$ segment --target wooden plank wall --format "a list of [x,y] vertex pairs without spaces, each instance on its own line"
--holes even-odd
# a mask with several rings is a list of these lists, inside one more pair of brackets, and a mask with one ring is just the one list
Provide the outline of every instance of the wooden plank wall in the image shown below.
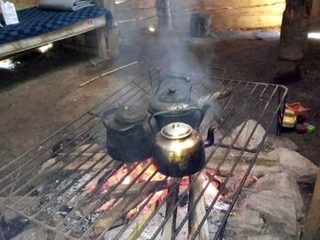
[[[279,27],[281,24],[283,11],[285,7],[285,0],[170,0],[171,11],[174,30],[189,31],[189,24],[191,14],[199,11],[209,13],[212,19],[211,30],[218,30],[241,29],[246,29],[270,27]],[[135,27],[142,28],[151,26],[156,27],[158,21],[156,5],[156,0],[115,0],[116,6],[116,12],[118,23],[129,27],[130,28]],[[17,10],[35,6],[39,0],[9,0],[15,3]]]
[[[282,15],[285,8],[285,0],[170,0],[171,11],[174,30],[188,31],[189,29],[190,16],[195,12],[203,12],[211,14],[212,21],[211,30],[247,29],[271,27],[280,27],[282,19]],[[135,18],[139,22],[146,21],[140,19],[145,19],[156,18],[156,0],[116,0],[117,18],[120,24],[127,22],[132,22]],[[150,22],[143,25],[142,26],[150,24]]]
[[211,14],[211,30],[218,30],[241,29],[263,28],[268,27],[281,27],[282,15],[285,8],[285,0],[171,0],[171,8],[174,27],[184,31],[190,27],[187,22],[193,12],[199,11]]
[[157,27],[158,17],[157,15],[156,0],[115,0],[116,5],[116,16],[118,24],[122,27],[130,29],[142,28]]
[[309,32],[319,32],[320,30],[320,0],[313,0],[312,11],[311,20],[311,24]]

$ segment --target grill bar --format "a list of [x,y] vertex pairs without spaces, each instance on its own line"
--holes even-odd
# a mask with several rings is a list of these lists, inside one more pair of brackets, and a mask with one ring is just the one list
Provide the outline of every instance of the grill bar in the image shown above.
[[[176,230],[174,237],[178,234],[187,220],[193,210],[208,187],[210,183],[208,182],[196,200],[194,206],[192,207]],[[220,190],[218,191],[217,195],[212,203],[215,204],[221,194],[222,191],[225,187],[232,173],[232,171],[230,171],[227,178],[226,179],[221,186]],[[157,235],[161,230],[161,229],[172,214],[172,212],[159,227],[156,232],[151,239],[155,239]],[[191,182],[189,186],[182,194],[180,199],[182,199],[182,197],[186,195],[192,184],[193,185],[195,181],[198,177],[199,177],[200,173],[198,173],[195,178],[195,180]],[[229,151],[230,151],[232,147],[235,143],[240,135],[240,134],[244,128],[245,124],[244,123],[242,128],[238,133],[236,137],[231,144]],[[218,172],[222,164],[222,161],[216,169]],[[210,155],[213,155],[217,148],[215,148]],[[201,223],[200,225],[202,226],[206,218],[204,218]],[[176,208],[177,208],[179,204],[179,200],[175,207]],[[238,163],[238,162],[234,164],[234,169]],[[251,115],[250,113],[247,120],[249,120]],[[224,159],[226,158],[229,152],[227,152]],[[210,159],[209,157],[206,161],[206,164]],[[221,141],[225,138],[223,138],[219,141]],[[195,236],[197,232],[198,234],[198,231],[196,231]],[[251,95],[253,92],[252,90]],[[233,125],[229,126],[232,127],[232,126]],[[247,147],[247,146],[248,145],[244,146]],[[246,87],[248,86],[247,84]]]
[[[105,234],[111,231],[119,230],[112,239],[122,239],[124,234],[129,231],[129,227],[136,223],[137,219],[142,216],[143,211],[154,198],[163,185],[170,182],[168,177],[164,177],[161,181],[156,182],[155,178],[159,173],[155,171],[142,181],[142,177],[152,167],[151,162],[127,164],[119,163],[108,156],[104,150],[105,130],[98,115],[119,102],[129,105],[140,104],[145,106],[160,82],[165,79],[167,74],[174,73],[158,68],[153,68],[146,71],[139,76],[123,86],[108,98],[102,101],[86,113],[10,163],[0,168],[0,173],[5,170],[9,173],[0,180],[0,184],[12,181],[0,191],[2,195],[9,191],[6,197],[7,208],[19,214],[25,218],[70,239],[104,239]],[[193,235],[188,239],[196,239],[204,223],[217,202],[245,152],[254,153],[241,180],[239,188],[235,190],[235,195],[213,239],[221,239],[229,216],[268,134],[272,129],[273,123],[277,116],[279,126],[287,92],[286,87],[270,84],[238,81],[229,79],[219,79],[190,75],[194,83],[210,84],[209,93],[210,98],[221,87],[231,86],[234,90],[227,99],[218,103],[223,107],[219,111],[218,124],[221,137],[210,150],[206,160],[206,165],[218,149],[225,148],[224,156],[215,168],[216,173],[221,168],[231,151],[240,151],[240,156],[235,162],[220,186],[217,194],[209,205],[202,220]],[[178,192],[180,180],[170,186],[165,196],[158,201],[153,211],[143,223],[129,239],[138,239],[171,197]],[[202,173],[198,172],[190,183],[186,186],[161,222],[153,230],[149,239],[156,239],[168,220],[177,212],[180,205],[183,200]],[[173,232],[172,240],[178,236],[202,197],[205,195],[211,181],[208,181],[199,195],[195,200],[193,205],[183,217]],[[248,148],[251,139],[259,125],[265,126],[266,132],[260,145],[254,149]],[[103,230],[92,235],[96,224],[108,217],[114,207],[124,201],[120,207],[120,211],[105,225]],[[242,146],[238,146],[237,142],[250,119],[257,119],[248,139]],[[131,207],[137,205],[143,191],[153,183],[157,184],[148,193],[136,212],[132,215],[130,219],[124,220]],[[58,157],[56,162],[40,174],[27,178],[30,174],[40,169],[43,163],[49,162],[51,156],[67,150],[68,152]],[[233,128],[243,122],[229,145],[223,141],[229,136]],[[70,205],[80,195],[80,199],[74,207],[62,217],[60,213],[63,208]],[[23,203],[40,187],[46,188],[21,208],[19,204]],[[51,216],[61,216],[52,223],[42,219],[42,215],[48,212]],[[93,202],[77,219],[72,218],[84,205]],[[50,151],[57,142],[64,141],[72,136],[59,150]],[[133,195],[124,198],[132,187],[140,181],[140,185]],[[95,144],[99,144],[99,149],[84,157],[84,153]],[[93,191],[85,193],[86,186],[99,179]],[[75,167],[66,173],[64,172],[67,166],[76,163]],[[100,162],[107,160],[101,169],[94,169]],[[75,154],[75,150],[86,143],[88,146]],[[102,194],[104,186],[109,181],[113,182]],[[83,165],[90,162],[89,168],[79,171]],[[121,185],[123,190],[115,195],[115,190]],[[102,213],[96,211],[108,203]],[[57,163],[63,164],[50,173]],[[79,226],[86,224],[82,231],[78,232]],[[18,194],[22,196],[17,200],[11,201]],[[45,145],[40,152],[36,151],[41,145]],[[123,184],[130,176],[130,182]],[[19,167],[13,168],[17,162]],[[22,171],[26,166],[28,171]],[[36,210],[30,210],[36,205]],[[91,219],[87,225],[87,219]],[[138,171],[136,175],[132,174]]]

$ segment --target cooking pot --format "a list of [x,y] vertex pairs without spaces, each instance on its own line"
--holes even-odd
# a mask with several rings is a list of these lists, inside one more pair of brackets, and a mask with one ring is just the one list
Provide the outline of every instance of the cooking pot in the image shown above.
[[103,123],[107,131],[107,149],[110,156],[116,160],[125,162],[142,161],[149,158],[154,154],[152,154],[154,135],[148,124],[148,115],[144,108],[133,106],[127,107],[113,108],[106,111],[102,114]]
[[[210,105],[206,104],[200,109],[201,112],[194,110],[199,108],[197,100],[192,98],[192,92],[193,86],[190,86],[190,88],[183,87],[177,88],[173,87],[161,88],[163,81],[161,81],[154,95],[150,100],[149,105],[149,113],[154,115],[157,123],[160,129],[172,122],[181,122],[185,123],[189,125],[193,128],[198,129],[205,114]],[[189,78],[177,75],[168,75],[167,78],[178,79],[187,82],[191,81]]]
[[212,146],[214,142],[214,128],[210,127],[208,130],[208,135],[207,140],[203,141],[199,133],[188,124],[176,122],[177,123],[171,123],[166,126],[156,135],[153,154],[153,162],[159,172],[165,175],[173,177],[180,177],[189,176],[203,169],[205,165],[205,148]]

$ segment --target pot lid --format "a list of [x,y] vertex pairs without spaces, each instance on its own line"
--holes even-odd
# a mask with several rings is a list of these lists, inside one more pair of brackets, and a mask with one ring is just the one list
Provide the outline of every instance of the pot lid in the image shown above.
[[190,136],[193,130],[191,126],[187,124],[178,122],[169,124],[166,126],[161,130],[161,134],[166,138],[176,140],[188,137],[189,136]]
[[115,115],[115,120],[120,123],[134,123],[141,122],[145,120],[147,116],[147,114],[144,108],[132,106],[128,106],[130,107],[123,107],[118,110]]
[[182,109],[192,107],[197,107],[197,103],[196,102],[192,100],[190,91],[186,89],[187,90],[182,90],[175,88],[171,87],[165,89],[150,100],[149,106],[149,110],[154,113],[160,112],[163,111],[169,111]]

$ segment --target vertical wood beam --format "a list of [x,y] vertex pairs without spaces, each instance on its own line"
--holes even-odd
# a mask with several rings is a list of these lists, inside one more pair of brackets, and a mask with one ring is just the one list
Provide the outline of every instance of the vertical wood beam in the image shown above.
[[160,27],[166,27],[168,30],[172,30],[173,28],[172,18],[171,11],[170,0],[156,0],[156,4],[159,26]]
[[306,225],[305,226],[305,230],[303,235],[302,240],[319,240],[320,238],[320,167],[318,173],[313,196],[307,219]]
[[112,14],[112,22],[111,24],[107,24],[107,26],[97,30],[97,39],[99,51],[100,58],[104,59],[111,58],[116,58],[119,54],[119,43],[117,27],[116,15],[115,6],[115,0],[94,0],[94,3],[96,6],[103,7],[109,10]]
[[281,59],[290,60],[294,61],[302,59],[306,50],[308,39],[308,30],[310,22],[311,17],[312,5],[312,0],[286,0],[286,8],[283,14],[283,19],[281,29],[279,56]]

